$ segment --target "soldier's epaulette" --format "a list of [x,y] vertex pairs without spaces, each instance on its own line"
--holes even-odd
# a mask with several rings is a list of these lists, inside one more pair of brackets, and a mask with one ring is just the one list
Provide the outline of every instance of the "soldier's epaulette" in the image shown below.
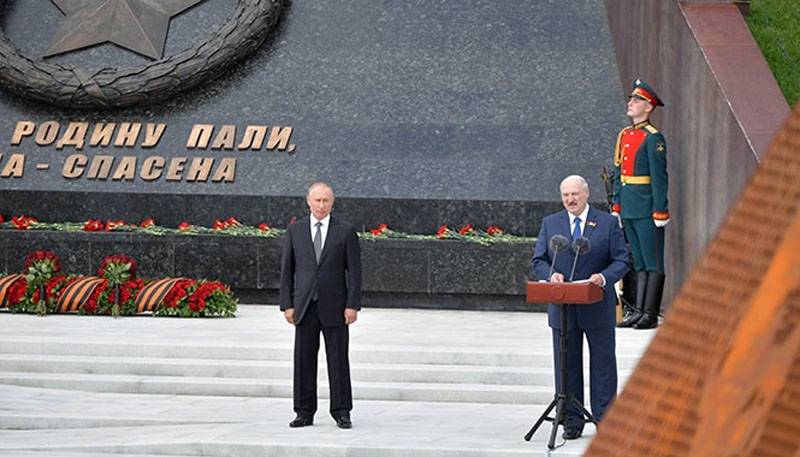
[[653,126],[649,124],[643,127],[651,134],[655,134],[658,133],[658,130]]

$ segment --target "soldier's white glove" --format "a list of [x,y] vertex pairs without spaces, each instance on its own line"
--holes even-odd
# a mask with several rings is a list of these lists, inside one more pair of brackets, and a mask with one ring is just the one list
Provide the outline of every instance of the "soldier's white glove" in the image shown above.
[[623,228],[623,225],[621,219],[620,214],[616,212],[611,212],[610,214],[616,218],[618,223],[618,227]]
[[661,228],[665,227],[669,222],[670,219],[665,219],[667,220],[654,220],[654,223],[656,227]]

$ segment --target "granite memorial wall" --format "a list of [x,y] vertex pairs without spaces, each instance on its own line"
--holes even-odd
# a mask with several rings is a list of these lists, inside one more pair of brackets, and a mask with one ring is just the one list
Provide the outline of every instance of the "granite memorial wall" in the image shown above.
[[[0,215],[30,214],[44,221],[81,221],[91,218],[136,221],[149,217],[170,228],[184,221],[201,225],[232,216],[245,223],[280,226],[305,213],[304,194],[309,182],[321,179],[331,182],[337,194],[336,211],[363,229],[386,223],[395,230],[432,234],[439,225],[500,225],[513,234],[534,236],[542,215],[559,208],[557,185],[566,174],[580,173],[590,181],[594,203],[606,201],[599,173],[609,160],[617,130],[624,122],[624,97],[602,0],[547,2],[473,0],[468,2],[384,1],[177,0],[159,10],[140,0],[0,0],[0,193]],[[514,271],[514,286],[498,294],[521,293],[520,265]],[[257,280],[241,286],[266,291],[274,282]],[[427,284],[419,293],[433,293]]]

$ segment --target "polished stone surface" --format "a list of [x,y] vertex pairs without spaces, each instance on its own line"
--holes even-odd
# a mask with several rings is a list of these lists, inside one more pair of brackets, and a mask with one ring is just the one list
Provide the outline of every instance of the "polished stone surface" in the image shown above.
[[[617,129],[624,122],[623,95],[602,0],[568,0],[548,2],[474,0],[467,3],[415,1],[398,2],[352,1],[292,2],[275,33],[261,49],[220,79],[159,104],[111,112],[81,112],[57,109],[0,93],[0,150],[6,154],[20,151],[52,163],[48,172],[37,171],[29,160],[25,179],[0,179],[0,190],[86,192],[112,202],[101,206],[67,193],[68,203],[53,204],[40,218],[81,220],[100,210],[115,218],[141,219],[161,210],[147,196],[186,196],[183,204],[169,206],[175,220],[197,215],[216,196],[230,196],[228,213],[248,213],[249,199],[302,196],[308,183],[318,178],[331,181],[340,197],[369,201],[384,199],[436,200],[434,207],[394,205],[398,221],[413,216],[415,210],[431,224],[500,223],[528,234],[526,203],[556,201],[558,181],[570,172],[586,175],[595,190],[593,201],[603,201],[599,176],[602,163],[609,160]],[[237,181],[228,184],[151,182],[119,182],[61,178],[61,164],[73,148],[39,147],[29,138],[16,148],[8,142],[17,120],[94,122],[118,121],[165,122],[169,126],[159,145],[154,149],[84,148],[86,154],[182,156],[192,123],[235,124],[240,132],[249,124],[294,127],[295,153],[240,151],[189,151],[189,156],[237,157]],[[0,21],[6,34],[34,59],[44,53],[61,15],[50,2],[8,1]],[[207,0],[173,19],[165,53],[169,55],[201,40],[234,10],[234,0]],[[145,59],[109,44],[55,57],[57,63],[123,65]],[[362,210],[364,224],[377,224],[391,218],[371,207]],[[2,214],[18,214],[27,206],[24,201],[4,200]],[[458,202],[474,202],[470,209]]]
[[[95,274],[103,257],[114,254],[128,255],[139,262],[139,275],[148,278],[175,276],[223,281],[256,303],[276,303],[276,291],[280,285],[280,262],[283,237],[271,238],[213,235],[173,235],[157,236],[119,232],[79,233],[3,230],[0,234],[0,267],[9,272],[22,271],[24,259],[34,249],[52,249],[61,259],[65,273]],[[361,240],[363,280],[363,291],[375,299],[371,302],[376,306],[397,307],[409,306],[436,307],[439,302],[446,308],[469,309],[537,310],[524,302],[524,288],[533,249],[533,243],[499,243],[488,247],[467,241],[382,239],[374,241]]]

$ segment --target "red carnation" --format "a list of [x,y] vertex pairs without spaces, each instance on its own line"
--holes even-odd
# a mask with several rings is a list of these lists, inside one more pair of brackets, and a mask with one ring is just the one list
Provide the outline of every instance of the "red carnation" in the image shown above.
[[104,229],[104,225],[100,220],[96,220],[90,219],[84,224],[83,229],[83,231],[87,231],[92,232],[97,231],[101,231]]
[[441,225],[438,230],[436,234],[436,237],[441,239],[445,237],[449,231],[449,228],[445,225]]
[[126,225],[124,221],[120,220],[112,221],[114,220],[110,220],[106,222],[105,230],[107,231],[111,231],[121,227],[124,227]]
[[216,290],[224,290],[225,286],[220,283],[215,281],[213,282],[208,282],[201,284],[195,292],[188,298],[188,305],[191,310],[199,313],[206,307],[206,299]]
[[7,293],[7,304],[9,308],[13,308],[21,302],[26,292],[28,284],[25,279],[18,279],[8,288]]
[[474,230],[473,226],[472,224],[468,224],[464,226],[459,230],[459,235],[463,235],[461,236],[467,235],[473,232]]
[[53,273],[58,273],[61,269],[60,261],[57,255],[51,251],[41,250],[37,250],[27,255],[25,262],[25,270],[28,270],[34,263],[42,261],[48,261],[52,262],[53,268]]
[[386,224],[379,224],[377,228],[370,230],[371,234],[378,236],[379,235],[383,234],[388,231],[388,225]]
[[140,225],[141,228],[146,228],[151,227],[155,225],[155,222],[153,218],[147,218],[143,220]]
[[107,256],[102,259],[100,266],[96,275],[102,277],[105,275],[105,271],[108,265],[112,263],[123,264],[130,264],[130,267],[128,271],[131,278],[135,278],[138,265],[136,261],[130,257],[125,255],[117,254],[115,255]]
[[194,280],[190,280],[179,280],[172,288],[163,300],[164,305],[169,308],[173,308],[177,307],[178,303],[187,295],[187,288],[191,287],[195,282]]
[[46,283],[45,287],[46,291],[45,290],[46,296],[54,299],[58,298],[56,295],[56,289],[60,288],[66,280],[66,277],[62,275],[63,276],[56,276],[52,278]]
[[83,306],[83,310],[88,314],[94,314],[97,309],[99,296],[106,290],[108,281],[104,279],[95,289],[87,300]]
[[263,232],[267,232],[271,229],[270,228],[266,223],[262,223],[258,225],[258,229]]
[[494,225],[488,227],[486,231],[488,235],[493,236],[498,235],[502,235],[504,232],[502,228],[498,226]]
[[36,218],[24,215],[24,214],[16,217],[12,217],[11,221],[15,228],[21,230],[25,230],[29,229],[31,223],[39,222]]
[[192,225],[186,221],[183,221],[178,225],[177,230],[182,231],[187,231],[191,229]]

